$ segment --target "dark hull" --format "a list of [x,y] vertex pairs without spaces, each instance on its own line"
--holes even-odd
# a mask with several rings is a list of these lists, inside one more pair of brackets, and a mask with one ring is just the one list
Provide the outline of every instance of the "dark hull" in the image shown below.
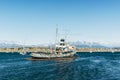
[[30,58],[25,58],[28,60],[72,60],[78,57],[79,56],[71,56],[69,57],[60,57],[48,58],[41,58],[43,57],[39,58],[34,57]]
[[39,58],[37,57],[32,57],[32,59],[53,59],[64,58],[73,58],[75,56],[72,56],[68,57],[50,57],[52,58],[44,57]]

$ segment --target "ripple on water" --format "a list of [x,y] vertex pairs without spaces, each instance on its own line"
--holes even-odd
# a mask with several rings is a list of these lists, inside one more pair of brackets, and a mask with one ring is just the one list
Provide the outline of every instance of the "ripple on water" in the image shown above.
[[[96,54],[87,54],[89,53],[81,54],[83,53],[79,54],[81,57],[76,59],[72,61],[55,61],[51,60],[47,61],[28,61],[23,59],[23,57],[15,54],[12,54],[13,57],[10,57],[9,55],[11,54],[4,54],[7,55],[7,59],[4,55],[3,57],[5,57],[4,59],[0,54],[1,60],[2,61],[0,64],[0,79],[3,80],[38,80],[120,80],[120,59],[116,56],[120,56],[120,54],[115,55],[110,53],[108,54],[104,53]],[[16,57],[13,56],[18,56]]]
[[0,69],[2,69],[8,66],[2,65],[0,63]]

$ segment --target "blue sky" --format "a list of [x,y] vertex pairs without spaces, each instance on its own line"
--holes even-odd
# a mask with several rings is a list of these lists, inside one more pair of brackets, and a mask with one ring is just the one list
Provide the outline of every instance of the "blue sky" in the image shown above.
[[39,44],[50,43],[54,41],[55,41],[55,34],[56,24],[58,24],[58,26],[60,33],[65,33],[65,31],[67,31],[69,35],[68,37],[70,41],[79,41],[77,40],[84,41],[92,41],[103,42],[120,43],[120,35],[119,37],[120,31],[120,0],[0,0],[0,40],[14,41],[23,43],[24,40],[26,44]]

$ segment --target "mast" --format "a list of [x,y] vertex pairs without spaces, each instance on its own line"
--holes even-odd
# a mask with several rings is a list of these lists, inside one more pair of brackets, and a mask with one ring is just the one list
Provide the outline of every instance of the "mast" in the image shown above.
[[56,47],[58,36],[58,28],[56,28],[56,34],[55,45],[55,54],[56,52]]
[[23,50],[23,55],[27,54],[26,53],[25,46],[25,41],[24,39]]
[[21,50],[20,54],[25,55],[26,54],[25,47],[25,39],[24,42],[22,46],[22,52]]
[[90,44],[90,53],[92,53],[92,42],[90,42],[89,46]]

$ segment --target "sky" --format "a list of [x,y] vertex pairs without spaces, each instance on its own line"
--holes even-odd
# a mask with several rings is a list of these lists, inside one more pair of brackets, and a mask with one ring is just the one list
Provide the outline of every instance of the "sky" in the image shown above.
[[62,38],[64,33],[68,35],[67,39],[70,41],[82,41],[95,42],[112,43],[119,44],[120,42],[120,35],[119,37],[120,31],[120,0],[0,0],[0,41],[13,41],[21,43],[32,44],[32,45],[36,44],[40,44],[53,43],[55,40],[56,27],[60,31],[58,32],[61,38]]

